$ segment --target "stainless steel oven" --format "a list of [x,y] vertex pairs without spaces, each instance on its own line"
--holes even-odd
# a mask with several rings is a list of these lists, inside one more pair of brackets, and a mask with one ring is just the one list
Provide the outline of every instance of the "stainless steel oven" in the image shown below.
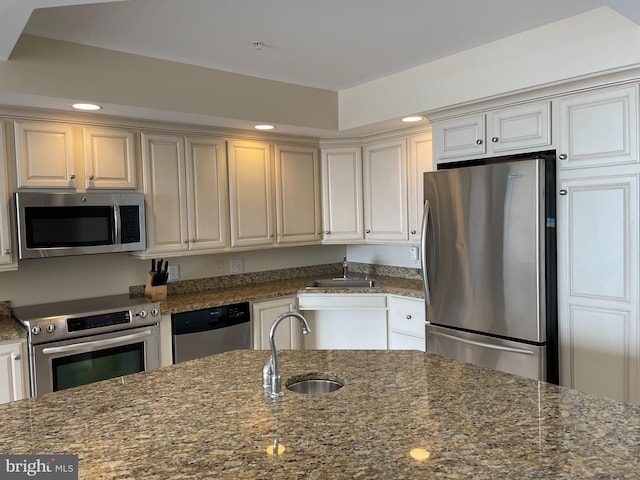
[[31,396],[38,395],[143,371],[148,371],[159,367],[159,325],[160,313],[159,304],[143,298],[132,298],[127,295],[112,296],[13,308],[13,316],[28,329],[29,363]]

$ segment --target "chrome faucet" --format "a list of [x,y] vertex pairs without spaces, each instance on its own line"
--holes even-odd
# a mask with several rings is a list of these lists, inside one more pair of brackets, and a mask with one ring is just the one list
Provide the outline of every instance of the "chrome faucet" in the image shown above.
[[269,336],[269,340],[271,351],[271,356],[264,365],[262,374],[263,378],[263,388],[270,388],[270,397],[278,397],[283,395],[281,384],[281,377],[278,371],[277,352],[275,344],[275,331],[280,322],[286,318],[290,317],[294,317],[298,319],[302,325],[302,333],[305,335],[311,331],[306,319],[298,312],[291,311],[280,314],[274,321],[270,329]]
[[342,267],[343,271],[343,278],[348,278],[348,267],[347,256],[343,257]]

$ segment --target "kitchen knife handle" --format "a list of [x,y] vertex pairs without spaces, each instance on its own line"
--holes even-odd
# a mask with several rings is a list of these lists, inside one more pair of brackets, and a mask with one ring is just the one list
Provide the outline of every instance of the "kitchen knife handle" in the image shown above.
[[425,302],[427,305],[431,304],[431,298],[429,281],[427,269],[428,264],[427,253],[427,235],[428,225],[431,220],[431,204],[429,200],[426,200],[424,204],[421,232],[421,241],[420,245],[421,253],[421,265],[423,276]]

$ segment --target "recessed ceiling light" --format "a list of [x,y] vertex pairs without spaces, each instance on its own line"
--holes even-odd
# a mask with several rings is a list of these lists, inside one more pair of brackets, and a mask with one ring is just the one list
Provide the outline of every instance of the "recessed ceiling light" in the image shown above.
[[273,125],[266,124],[263,124],[259,125],[255,125],[255,127],[253,128],[260,130],[271,130],[275,128],[275,126]]
[[71,105],[73,109],[88,111],[92,111],[99,110],[102,108],[100,105],[88,103],[76,103]]
[[425,118],[421,116],[408,116],[403,118],[402,117],[402,122],[409,123],[421,121]]

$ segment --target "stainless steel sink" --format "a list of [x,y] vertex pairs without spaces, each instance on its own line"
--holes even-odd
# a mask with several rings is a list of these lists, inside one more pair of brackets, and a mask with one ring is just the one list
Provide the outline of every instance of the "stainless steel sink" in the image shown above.
[[285,385],[288,390],[297,393],[309,395],[317,395],[329,393],[336,391],[344,386],[344,381],[334,374],[330,373],[324,373],[314,372],[292,377],[286,381]]
[[322,279],[315,280],[306,287],[311,289],[316,288],[374,288],[378,286],[376,279],[350,278],[346,278],[338,277],[340,278]]

